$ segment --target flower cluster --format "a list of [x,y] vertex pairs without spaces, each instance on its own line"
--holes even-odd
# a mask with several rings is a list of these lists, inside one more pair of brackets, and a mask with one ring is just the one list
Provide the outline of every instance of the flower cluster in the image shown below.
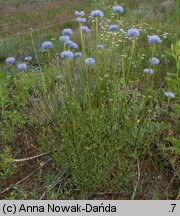
[[5,61],[6,63],[7,64],[11,64],[15,63],[16,59],[13,57],[8,57],[8,59],[7,57]]
[[104,45],[100,44],[98,44],[97,48],[100,49],[104,49]]
[[83,11],[75,11],[75,16],[79,17],[83,17],[85,14],[85,12]]
[[150,59],[150,63],[153,65],[157,65],[161,62],[160,61],[158,58],[154,57]]
[[86,65],[90,66],[94,66],[96,63],[95,59],[91,57],[90,58],[86,58],[85,63]]
[[91,12],[91,17],[93,18],[100,17],[100,18],[104,17],[104,13],[100,10],[95,10]]
[[82,53],[80,52],[78,52],[74,54],[75,58],[81,58],[82,57]]
[[81,26],[80,29],[83,33],[87,33],[91,31],[89,28],[90,27],[85,26]]
[[115,13],[123,13],[124,12],[124,8],[122,6],[116,5],[118,6],[113,6],[112,10],[114,14]]
[[32,60],[32,56],[28,56],[23,59],[26,61],[31,61]]
[[77,20],[76,21],[79,23],[85,23],[86,22],[86,18],[79,17],[75,19]]
[[72,29],[68,28],[69,29],[64,29],[62,33],[64,35],[69,36],[73,34],[73,33]]
[[140,31],[139,30],[135,28],[132,28],[128,30],[127,35],[130,37],[136,37],[140,35]]
[[78,44],[70,40],[69,40],[66,42],[65,43],[69,48],[74,49],[78,49]]
[[50,41],[45,41],[44,43],[43,41],[42,48],[43,50],[47,50],[53,48],[53,43]]
[[150,44],[159,43],[161,42],[161,40],[159,36],[157,35],[153,35],[148,37],[148,41]]
[[154,70],[149,68],[145,68],[144,71],[146,73],[150,75],[154,74]]
[[19,63],[17,67],[18,71],[27,71],[28,67],[27,68],[27,64],[23,63],[20,63],[20,65]]
[[[67,28],[62,31],[62,35],[59,37],[59,41],[64,44],[64,46],[68,48],[60,53],[60,57],[63,59],[72,59],[74,58],[78,59],[82,58],[83,54],[83,53],[78,51],[74,53],[70,50],[73,49],[77,49],[79,48],[78,44],[74,42],[70,39],[71,35],[73,35],[73,30],[69,28]],[[126,38],[135,38],[139,36],[140,36],[140,30],[136,28],[132,27],[134,28],[130,28],[127,32],[123,32],[124,35],[126,35]],[[103,21],[99,24],[101,28],[102,29],[106,30],[108,25],[108,30],[110,36],[112,35],[111,31],[117,31],[119,27],[118,26],[117,24],[105,25],[103,25]],[[85,13],[84,11],[77,11],[75,12],[76,20],[79,23],[84,23],[86,22]],[[148,43],[153,44],[160,43],[161,41],[160,37],[157,35],[150,35],[152,36],[148,36]],[[104,17],[104,13],[100,10],[93,10],[90,15],[92,19],[97,18],[102,18]],[[50,41],[46,41],[42,43],[41,47],[43,50],[47,50],[51,49],[55,45]],[[124,8],[120,5],[116,5],[112,7],[112,12],[118,14],[122,13],[124,12]],[[94,58],[90,57],[85,59],[85,64],[88,66],[94,66],[96,65],[96,61]],[[18,71],[27,71],[28,67],[26,63],[20,63],[17,67]],[[157,65],[160,63],[160,59],[156,58],[157,57],[152,57],[149,61],[151,66],[153,65]],[[79,30],[84,33],[87,33],[91,31],[88,26],[87,26],[81,24]],[[154,74],[154,68],[149,67],[144,69],[145,73],[150,75]],[[14,57],[10,57],[6,59],[6,64],[11,64],[15,63],[16,59]],[[101,50],[105,49],[103,44],[98,44],[96,48]],[[26,61],[32,61],[32,56],[28,56],[23,59]],[[167,91],[166,96],[169,97],[174,97],[173,93]],[[118,31],[122,32],[122,28]],[[110,24],[110,19],[109,22]]]
[[60,56],[61,56],[62,59],[66,58],[67,59],[73,59],[74,55],[70,50],[65,51],[61,52]]
[[175,98],[175,94],[172,92],[165,92],[165,96],[166,96],[170,98]]
[[108,31],[116,31],[118,28],[119,27],[115,24],[111,25],[110,25],[108,29],[110,30]]
[[62,35],[64,36],[60,36],[59,41],[60,39],[60,42],[64,43],[70,40],[70,37],[67,35]]

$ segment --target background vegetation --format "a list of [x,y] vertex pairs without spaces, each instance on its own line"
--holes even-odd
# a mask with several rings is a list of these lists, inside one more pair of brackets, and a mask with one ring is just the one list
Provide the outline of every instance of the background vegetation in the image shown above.
[[[7,199],[180,199],[180,165],[179,118],[180,109],[179,104],[179,78],[180,62],[179,17],[180,5],[179,1],[161,0],[152,1],[134,0],[123,1],[103,0],[89,1],[83,0],[63,1],[53,0],[10,1],[0,1],[0,119],[0,197]],[[83,59],[75,61],[63,60],[58,56],[65,47],[58,41],[62,31],[66,27],[73,28],[74,32],[72,39],[79,43],[79,50],[83,51]],[[96,23],[89,18],[89,11],[99,8],[107,15],[100,21],[100,25],[106,28],[111,24],[117,24],[119,28],[118,32],[101,31],[97,33]],[[15,56],[18,62],[22,62],[26,55],[34,56],[32,62],[28,64],[29,68],[27,72],[17,72],[16,66],[10,67],[5,64],[5,59],[10,56]],[[84,37],[79,33],[79,24],[73,20],[75,10],[84,10],[88,19],[87,24],[93,31],[89,33]],[[160,58],[161,63],[153,68],[155,72],[153,76],[143,73],[144,68],[149,67],[149,59],[153,56]],[[137,40],[130,40],[126,35],[127,30],[132,27],[140,28],[141,34]],[[156,34],[161,37],[162,42],[153,48],[147,42],[147,36]],[[112,7],[115,3],[124,6],[125,11],[119,18],[112,14]],[[42,52],[41,45],[44,40],[53,42],[54,46],[53,50],[46,52]],[[96,61],[96,67],[88,67],[84,63],[85,57],[93,57]],[[168,91],[175,92],[175,98],[168,98],[163,94]],[[97,50],[98,44],[104,44],[104,50]]]

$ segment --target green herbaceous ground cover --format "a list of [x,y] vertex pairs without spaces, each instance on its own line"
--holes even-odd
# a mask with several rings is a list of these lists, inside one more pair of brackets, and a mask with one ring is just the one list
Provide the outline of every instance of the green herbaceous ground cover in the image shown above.
[[[148,3],[144,1],[72,1],[53,1],[30,1],[29,3],[17,1],[2,1],[0,50],[0,108],[1,112],[0,121],[0,197],[8,199],[133,199],[179,199],[180,162],[179,121],[179,93],[180,47],[178,23],[179,3],[174,1],[152,1]],[[67,44],[60,42],[59,38],[68,27],[74,31]],[[86,23],[76,23],[75,11],[85,11]],[[121,5],[124,10],[118,13],[112,10],[113,6]],[[33,60],[27,61],[23,60],[26,56],[31,56]],[[12,60],[7,57],[13,57],[17,60],[11,64]],[[26,181],[17,182],[29,175]],[[37,159],[28,157],[40,155]],[[13,186],[7,191],[3,191],[10,186]],[[69,29],[64,34],[70,34]],[[7,16],[7,12],[12,14]]]

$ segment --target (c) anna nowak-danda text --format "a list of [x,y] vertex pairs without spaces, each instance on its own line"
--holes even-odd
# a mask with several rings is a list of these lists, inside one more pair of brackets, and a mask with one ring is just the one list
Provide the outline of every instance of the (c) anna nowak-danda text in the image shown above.
[[108,204],[104,205],[106,204],[101,203],[100,205],[86,204],[83,206],[78,204],[74,205],[62,205],[48,204],[47,206],[39,205],[41,206],[36,205],[28,206],[30,205],[21,204],[18,210],[19,213],[28,213],[45,212],[51,213],[64,212],[70,212],[68,213],[75,212],[111,212],[115,212],[117,211],[116,206],[115,206]]

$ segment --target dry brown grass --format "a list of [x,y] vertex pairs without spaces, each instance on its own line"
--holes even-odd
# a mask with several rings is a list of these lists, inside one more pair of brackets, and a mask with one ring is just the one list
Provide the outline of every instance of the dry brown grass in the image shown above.
[[[52,28],[53,25],[60,24],[64,23],[65,20],[68,20],[73,18],[74,11],[84,5],[89,1],[87,0],[59,0],[61,1],[53,0],[48,0],[44,2],[30,3],[23,3],[17,6],[9,4],[0,4],[0,12],[1,10],[0,17],[1,21],[0,26],[1,24],[0,33],[1,39],[6,38],[12,35],[18,35],[22,34],[31,28],[36,29],[45,29]],[[72,6],[73,3],[73,8]]]

